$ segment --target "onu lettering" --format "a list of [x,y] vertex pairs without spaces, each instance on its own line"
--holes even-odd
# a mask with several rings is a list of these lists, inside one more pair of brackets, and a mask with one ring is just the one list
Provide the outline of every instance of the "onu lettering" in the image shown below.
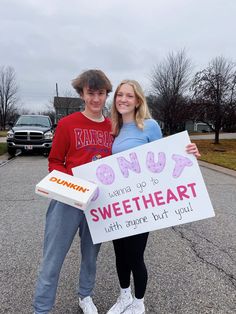
[[[125,178],[129,178],[129,171],[132,171],[136,173],[141,173],[141,168],[139,163],[138,158],[136,153],[129,153],[130,161],[123,157],[118,157],[117,160],[119,168],[122,174]],[[156,157],[153,152],[149,151],[146,156],[146,166],[149,171],[153,173],[161,173],[165,167],[166,163],[166,156],[164,152],[159,152],[156,159],[154,158]],[[102,164],[97,168],[96,172],[96,176],[101,183],[105,185],[109,185],[113,183],[115,179],[115,174],[113,170],[110,166],[106,164]],[[185,167],[189,167],[193,165],[192,161],[187,157],[175,154],[172,154],[171,158],[174,160],[175,164],[172,174],[173,178],[178,178],[182,173]]]

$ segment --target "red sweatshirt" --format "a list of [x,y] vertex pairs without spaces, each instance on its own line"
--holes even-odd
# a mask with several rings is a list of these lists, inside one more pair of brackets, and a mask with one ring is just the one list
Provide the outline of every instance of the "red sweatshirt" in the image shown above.
[[71,174],[72,174],[72,168],[92,161],[104,157],[111,155],[111,148],[113,140],[111,133],[111,124],[110,120],[106,118],[103,122],[94,122],[87,118],[80,112],[75,112],[63,118],[58,122],[50,154],[48,159],[49,161],[49,171],[56,170]]

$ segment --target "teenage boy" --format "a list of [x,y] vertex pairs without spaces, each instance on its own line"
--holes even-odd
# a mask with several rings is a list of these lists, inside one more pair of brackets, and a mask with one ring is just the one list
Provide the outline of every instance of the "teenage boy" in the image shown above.
[[[34,308],[35,314],[48,314],[54,305],[59,277],[62,265],[76,233],[78,229],[81,242],[81,259],[79,283],[78,288],[79,304],[84,314],[94,314],[98,313],[91,297],[95,282],[96,268],[96,260],[100,248],[100,244],[93,244],[84,213],[83,211],[76,208],[54,200],[52,200],[47,211],[46,220],[44,242],[43,258],[36,286],[34,302]],[[112,88],[110,81],[102,71],[98,70],[89,70],[84,72],[72,81],[72,85],[84,101],[85,107],[84,111],[71,114],[61,119],[58,123],[51,151],[49,157],[49,172],[55,169],[72,175],[72,168],[92,161],[107,156],[111,155],[111,148],[113,139],[111,133],[111,124],[109,120],[103,116],[102,111],[107,97]]]

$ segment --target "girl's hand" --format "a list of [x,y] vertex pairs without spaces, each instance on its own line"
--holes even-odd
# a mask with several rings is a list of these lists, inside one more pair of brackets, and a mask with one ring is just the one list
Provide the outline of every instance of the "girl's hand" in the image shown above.
[[201,154],[200,154],[196,144],[195,143],[191,143],[187,145],[186,148],[186,152],[190,154],[192,154],[197,158],[201,156]]

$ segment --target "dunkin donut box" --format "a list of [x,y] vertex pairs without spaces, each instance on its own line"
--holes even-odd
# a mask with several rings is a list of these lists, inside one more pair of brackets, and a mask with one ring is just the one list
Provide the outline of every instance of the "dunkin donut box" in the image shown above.
[[35,190],[36,194],[49,198],[57,200],[80,209],[85,210],[87,206],[93,197],[97,188],[96,184],[77,177],[72,176],[56,170],[53,170],[43,179],[37,184]]

